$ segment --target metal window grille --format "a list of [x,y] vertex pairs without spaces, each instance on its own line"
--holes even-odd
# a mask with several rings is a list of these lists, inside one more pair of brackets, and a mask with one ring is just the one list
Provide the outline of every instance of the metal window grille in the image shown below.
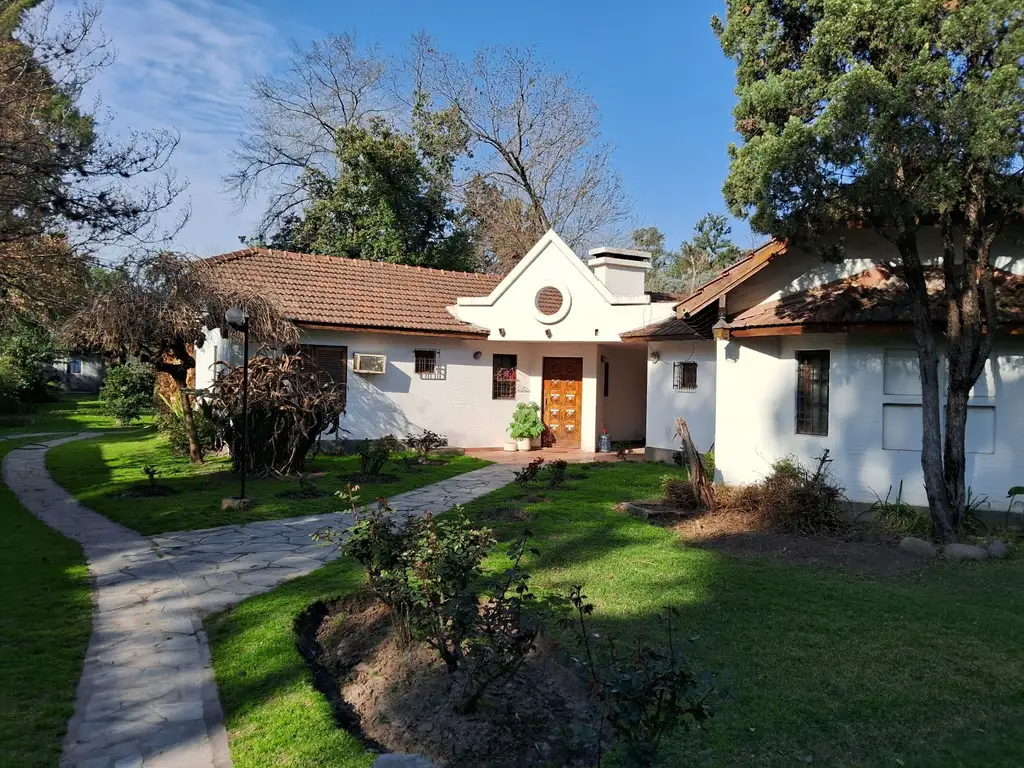
[[492,364],[492,399],[503,399],[514,400],[516,396],[517,364],[517,356],[506,354],[494,354]]
[[415,359],[415,373],[420,374],[437,374],[438,366],[439,350],[433,349],[417,349],[414,351]]
[[802,351],[797,353],[798,371],[796,410],[796,433],[810,435],[826,436],[828,432],[829,380],[830,353],[826,350],[821,351]]
[[677,391],[695,391],[697,388],[697,363],[693,362],[675,362],[673,365],[673,388]]

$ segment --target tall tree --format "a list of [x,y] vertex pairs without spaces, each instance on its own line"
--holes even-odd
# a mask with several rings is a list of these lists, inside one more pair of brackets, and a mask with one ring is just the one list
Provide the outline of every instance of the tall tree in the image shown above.
[[731,229],[724,214],[706,213],[695,225],[692,239],[683,242],[677,251],[665,250],[665,235],[657,227],[646,227],[634,231],[631,237],[634,247],[652,252],[652,268],[648,274],[647,287],[650,290],[689,295],[720,271],[740,258],[742,251],[730,239]]
[[336,131],[339,174],[335,179],[313,169],[306,172],[316,177],[302,215],[288,216],[270,240],[274,247],[447,269],[472,270],[477,266],[469,231],[448,195],[458,140],[459,123],[443,119],[443,115],[419,113],[413,135],[398,132],[381,118],[373,118],[367,127],[351,126]]
[[427,91],[444,106],[456,108],[469,133],[471,156],[468,166],[467,209],[478,223],[479,245],[487,260],[507,269],[516,262],[546,229],[555,228],[571,247],[585,247],[623,220],[630,207],[619,176],[612,166],[612,146],[602,141],[597,104],[568,73],[555,70],[530,48],[492,47],[478,50],[469,62],[424,47],[420,39],[421,52],[426,61],[422,69]]
[[134,133],[123,137],[111,136],[107,125],[81,106],[83,90],[98,71],[114,61],[110,43],[96,31],[99,6],[78,5],[60,23],[52,17],[53,5],[39,7],[41,0],[0,0],[0,313],[39,313],[68,302],[82,284],[88,250],[111,242],[150,241],[157,236],[157,215],[171,205],[181,189],[167,165],[178,138],[166,132]]
[[252,103],[243,132],[231,156],[233,169],[224,182],[244,203],[265,192],[268,197],[257,239],[279,228],[289,215],[297,216],[315,196],[323,179],[336,179],[339,174],[338,131],[367,126],[372,118],[392,119],[402,107],[395,95],[388,61],[382,57],[375,45],[361,46],[354,34],[329,35],[304,49],[293,43],[287,66],[280,75],[255,77],[249,84]]
[[62,335],[71,348],[100,352],[123,360],[134,357],[169,375],[176,385],[188,435],[191,461],[203,461],[201,445],[193,418],[193,402],[187,387],[188,372],[195,367],[194,344],[203,344],[208,328],[219,327],[224,334],[232,333],[224,319],[226,310],[236,305],[247,310],[251,335],[263,343],[290,343],[298,337],[294,327],[280,316],[272,300],[255,292],[251,287],[215,277],[207,262],[192,260],[176,253],[161,253],[120,272],[119,278],[105,280],[93,298],[67,320]]
[[[749,216],[754,229],[803,244],[832,244],[823,250],[839,256],[842,244],[835,234],[851,224],[871,228],[894,245],[909,294],[922,383],[923,435],[922,465],[935,534],[945,540],[955,536],[965,516],[965,439],[967,397],[991,353],[997,322],[991,247],[1009,221],[1018,220],[1023,203],[1024,97],[1020,66],[1024,51],[1020,0],[863,0],[854,4],[837,0],[728,0],[726,21],[711,20],[725,53],[736,61],[738,103],[733,114],[742,144],[730,147],[731,166],[724,190],[733,213]],[[919,239],[924,227],[939,228],[946,299],[943,312],[932,315]],[[943,326],[947,379],[944,436],[940,422],[939,351],[944,343],[935,326]]]

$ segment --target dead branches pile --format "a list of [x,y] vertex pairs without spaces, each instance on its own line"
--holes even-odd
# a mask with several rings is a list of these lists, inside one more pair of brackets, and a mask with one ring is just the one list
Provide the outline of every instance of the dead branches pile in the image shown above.
[[[247,471],[258,475],[298,473],[302,471],[307,456],[323,432],[337,430],[339,418],[345,409],[345,385],[323,380],[301,354],[276,354],[269,350],[253,357],[249,362]],[[222,428],[236,465],[242,451],[241,427],[242,415],[242,366],[231,366],[214,384],[211,403],[215,417]]]

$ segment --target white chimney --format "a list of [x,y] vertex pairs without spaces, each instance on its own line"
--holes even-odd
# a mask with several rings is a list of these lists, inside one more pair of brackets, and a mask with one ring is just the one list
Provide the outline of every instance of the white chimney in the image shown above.
[[620,248],[602,247],[590,250],[588,264],[599,281],[603,283],[610,293],[616,296],[644,297],[645,275],[651,267],[651,256],[650,252]]

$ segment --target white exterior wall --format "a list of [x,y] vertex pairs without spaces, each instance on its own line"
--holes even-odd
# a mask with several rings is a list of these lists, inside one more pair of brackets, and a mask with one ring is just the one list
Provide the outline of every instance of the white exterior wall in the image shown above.
[[[348,384],[347,411],[340,424],[350,439],[377,438],[391,433],[400,438],[427,428],[447,436],[451,445],[463,447],[499,447],[505,440],[516,402],[542,402],[543,357],[579,357],[583,359],[583,407],[581,430],[581,449],[596,449],[599,399],[601,392],[598,386],[599,357],[598,344],[535,344],[453,339],[443,337],[377,333],[305,331],[301,342],[312,345],[347,346]],[[217,347],[219,360],[240,361],[241,354],[236,344],[234,350],[213,331],[204,346],[196,349],[197,389],[207,388],[213,383],[213,349]],[[494,354],[517,354],[518,372],[517,400],[492,400],[492,358]],[[385,374],[357,374],[351,369],[354,352],[387,355]],[[439,349],[440,376],[429,377],[415,374],[414,349]],[[634,395],[643,406],[643,385],[641,381]],[[634,355],[632,359],[642,374],[642,360]],[[476,351],[482,352],[479,361],[472,357]],[[643,422],[640,416],[640,438]]]
[[[674,437],[674,424],[677,417],[685,418],[698,451],[707,451],[716,440],[717,356],[714,341],[670,341],[649,344],[649,348],[660,355],[658,362],[647,362],[647,414],[646,437],[648,446],[672,451],[679,450],[680,444]],[[693,391],[674,391],[673,386],[673,362],[693,361],[697,363],[697,389]]]
[[[903,481],[903,499],[912,504],[926,506],[920,450],[886,449],[885,444],[920,447],[920,422],[912,418],[919,395],[891,394],[907,388],[893,385],[894,361],[900,350],[912,351],[915,345],[910,337],[829,334],[786,337],[738,339],[716,342],[719,372],[717,397],[722,406],[716,425],[716,467],[726,483],[754,482],[769,472],[772,461],[793,454],[806,463],[830,448],[834,474],[852,502],[871,502]],[[1009,487],[1021,482],[1020,455],[1024,430],[1024,341],[1000,340],[986,376],[975,389],[968,429],[967,482],[975,494],[988,495],[995,509],[1000,509]],[[794,432],[797,376],[796,351],[827,348],[830,352],[829,436],[798,435]],[[886,350],[890,351],[890,385],[886,387]],[[903,382],[912,381],[917,372],[904,370]]]

